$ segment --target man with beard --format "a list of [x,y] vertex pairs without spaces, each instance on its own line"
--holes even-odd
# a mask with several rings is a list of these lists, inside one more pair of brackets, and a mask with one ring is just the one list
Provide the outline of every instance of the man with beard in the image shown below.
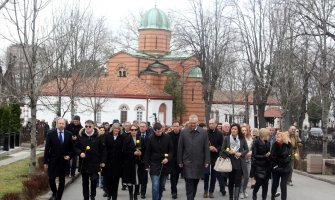
[[172,125],[172,130],[169,134],[173,144],[174,150],[174,155],[171,160],[170,162],[171,168],[170,178],[171,186],[171,191],[172,197],[173,199],[177,199],[177,187],[178,181],[181,171],[181,169],[178,164],[177,159],[178,145],[180,134],[180,129],[181,131],[180,125],[178,121],[174,121]]

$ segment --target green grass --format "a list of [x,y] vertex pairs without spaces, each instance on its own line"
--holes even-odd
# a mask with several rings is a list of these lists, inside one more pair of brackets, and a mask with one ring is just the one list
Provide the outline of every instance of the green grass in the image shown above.
[[0,168],[0,198],[5,194],[10,193],[14,193],[21,192],[22,190],[22,181],[28,178],[29,166],[29,164],[30,158],[28,158],[23,160],[12,163],[8,165],[2,166]]
[[3,160],[8,159],[6,158],[11,158],[11,156],[0,156],[0,161]]

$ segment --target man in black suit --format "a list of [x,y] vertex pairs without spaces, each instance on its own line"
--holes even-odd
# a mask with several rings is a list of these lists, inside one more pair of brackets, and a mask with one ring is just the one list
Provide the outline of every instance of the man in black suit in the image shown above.
[[[44,169],[48,171],[49,181],[50,188],[52,192],[52,200],[60,200],[62,197],[65,181],[65,177],[68,163],[71,154],[73,150],[72,135],[70,132],[65,130],[66,121],[62,118],[58,118],[56,121],[56,129],[50,131],[47,136],[44,155]],[[55,182],[56,177],[59,177],[59,185],[57,190],[56,184],[56,180]]]
[[[139,181],[141,188],[140,190],[141,194],[141,198],[144,199],[146,198],[146,192],[148,180],[148,171],[145,169],[144,162],[143,162],[139,164]],[[138,136],[140,136],[142,141],[144,141],[143,144],[144,147],[146,147],[147,142],[150,135],[149,130],[148,132],[148,127],[146,122],[141,122],[139,125],[139,131]],[[146,149],[147,148],[142,148],[142,153],[143,157],[144,157]]]

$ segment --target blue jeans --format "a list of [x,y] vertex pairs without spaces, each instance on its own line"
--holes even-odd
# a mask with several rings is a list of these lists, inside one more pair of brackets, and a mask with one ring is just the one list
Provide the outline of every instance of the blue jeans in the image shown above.
[[151,175],[152,187],[152,200],[161,200],[164,186],[165,186],[166,178],[167,180],[167,175],[160,175],[162,176],[155,175]]

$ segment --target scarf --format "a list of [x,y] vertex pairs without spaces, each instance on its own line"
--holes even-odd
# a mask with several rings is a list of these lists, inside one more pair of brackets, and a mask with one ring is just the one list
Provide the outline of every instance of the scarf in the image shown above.
[[240,141],[237,135],[236,139],[235,140],[231,134],[230,136],[230,149],[234,150],[234,151],[238,152],[240,148]]

